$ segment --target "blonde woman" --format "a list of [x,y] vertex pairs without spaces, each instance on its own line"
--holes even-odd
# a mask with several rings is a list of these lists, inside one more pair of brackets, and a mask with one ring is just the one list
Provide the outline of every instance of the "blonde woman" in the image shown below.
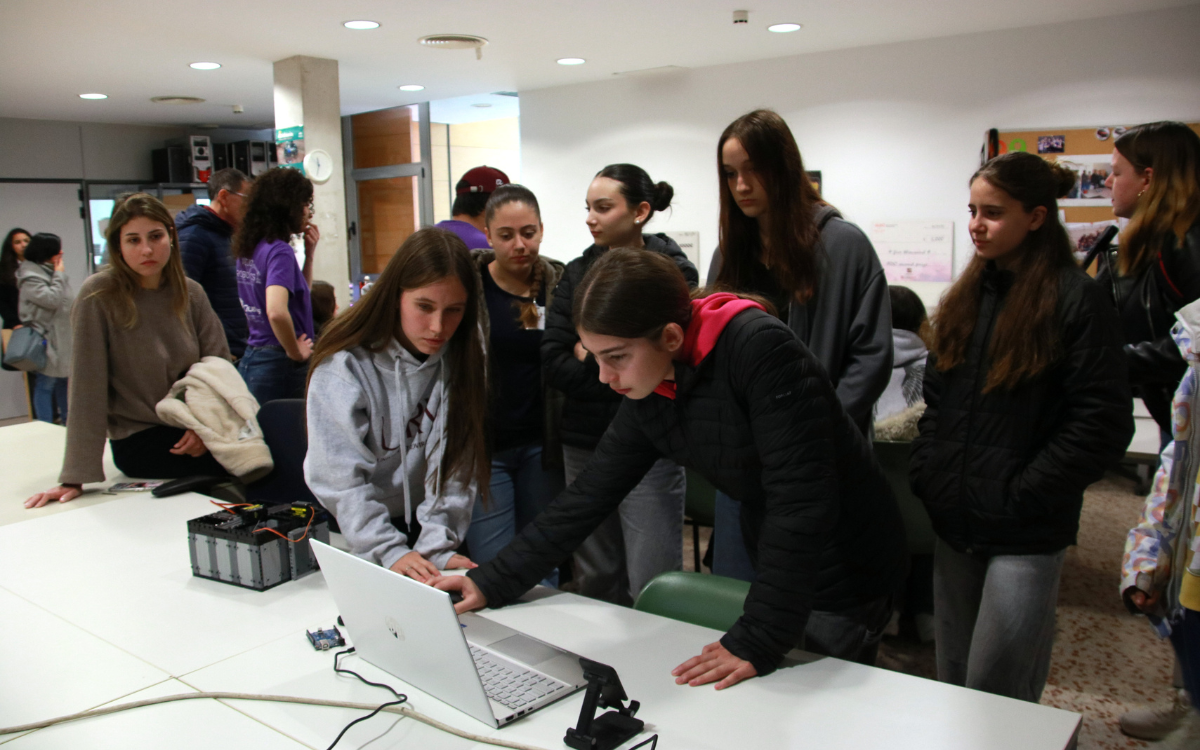
[[107,230],[109,264],[82,284],[72,312],[73,345],[66,452],[58,486],[28,498],[26,508],[40,507],[53,500],[65,503],[81,495],[83,483],[103,481],[103,442],[109,438],[115,465],[128,476],[146,478],[170,478],[203,474],[226,474],[195,433],[164,425],[154,409],[180,375],[206,355],[231,358],[223,329],[201,286],[184,275],[174,224],[168,210],[154,197],[140,193],[127,196],[116,205]]

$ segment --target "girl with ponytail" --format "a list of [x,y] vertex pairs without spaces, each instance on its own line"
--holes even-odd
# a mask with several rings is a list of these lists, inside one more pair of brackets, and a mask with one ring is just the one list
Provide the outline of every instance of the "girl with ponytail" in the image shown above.
[[[669,258],[680,270],[690,288],[698,285],[698,271],[675,242],[664,234],[652,234],[642,231],[655,214],[670,207],[674,189],[665,182],[654,183],[643,168],[630,164],[611,164],[596,174],[586,193],[587,225],[596,243],[567,265],[549,308],[542,352],[546,384],[565,394],[561,424],[561,438],[566,481],[570,483],[588,462],[622,402],[620,396],[598,382],[599,365],[580,342],[572,312],[576,289],[590,268],[612,248],[642,248]],[[665,458],[652,469],[615,514],[575,553],[575,579],[579,593],[630,606],[646,583],[662,572],[682,569],[682,527],[684,507],[685,473]]]
[[943,298],[932,320],[932,343],[924,381],[926,407],[912,451],[911,478],[914,491],[925,503],[938,537],[935,550],[934,587],[938,677],[943,681],[1033,702],[1039,699],[1049,671],[1058,585],[1066,547],[1075,543],[1084,489],[1121,457],[1133,433],[1127,370],[1117,318],[1101,287],[1075,265],[1068,236],[1058,217],[1057,202],[1073,186],[1074,174],[1033,154],[1018,152],[996,157],[975,173],[970,184],[970,231],[977,253]]
[[661,460],[689,468],[726,492],[741,506],[745,543],[753,551],[756,574],[741,617],[720,640],[672,670],[676,684],[728,686],[773,671],[793,647],[872,665],[878,642],[891,613],[891,595],[904,572],[905,544],[902,520],[895,499],[867,441],[841,405],[822,365],[768,309],[770,304],[724,292],[693,300],[681,270],[667,256],[642,249],[618,248],[598,259],[574,291],[573,315],[581,341],[595,362],[598,384],[620,396],[620,408],[588,462],[567,489],[492,560],[462,576],[435,579],[436,588],[463,591],[458,612],[510,603],[547,575],[602,525]]
[[[546,312],[564,268],[563,264],[538,255],[544,231],[535,194],[519,184],[496,187],[483,210],[486,234],[493,250],[474,250],[473,259],[478,275],[480,323],[488,353],[491,473],[489,502],[477,500],[466,538],[472,560],[481,564],[491,559],[564,488],[560,445],[557,441],[555,413],[549,391],[542,382],[540,349],[544,332]],[[557,585],[557,575],[552,575],[545,583]]]

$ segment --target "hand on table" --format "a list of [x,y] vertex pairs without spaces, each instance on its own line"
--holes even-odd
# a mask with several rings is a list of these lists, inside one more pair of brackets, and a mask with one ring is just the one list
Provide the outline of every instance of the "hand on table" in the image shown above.
[[486,598],[472,579],[466,576],[439,576],[428,582],[433,587],[443,591],[457,591],[461,593],[463,599],[455,605],[455,612],[460,615],[472,611],[485,608],[487,604]]
[[757,671],[751,663],[733,655],[718,641],[705,646],[701,655],[692,658],[675,668],[671,674],[676,677],[676,684],[687,684],[697,686],[720,680],[714,689],[720,690],[734,685],[744,680],[757,675]]
[[69,502],[83,494],[82,489],[77,487],[69,487],[61,485],[46,491],[36,494],[25,501],[24,506],[27,509],[42,507],[51,501],[56,500],[61,503]]
[[185,432],[183,436],[174,446],[169,452],[176,455],[185,455],[193,457],[198,457],[204,455],[208,450],[199,436],[193,431],[189,429]]
[[399,559],[391,566],[391,570],[411,578],[419,582],[427,583],[441,574],[435,565],[427,560],[419,552],[411,551]]
[[465,556],[456,553],[451,556],[445,567],[445,570],[468,569],[479,567],[478,565]]

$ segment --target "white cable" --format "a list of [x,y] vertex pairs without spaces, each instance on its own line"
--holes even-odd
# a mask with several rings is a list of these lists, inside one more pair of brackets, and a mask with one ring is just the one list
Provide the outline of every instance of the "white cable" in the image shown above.
[[[0,728],[0,735],[36,730],[61,723],[100,716],[135,708],[183,700],[200,699],[270,701],[345,708],[369,711],[375,710],[380,704],[335,701],[288,696],[264,695],[228,692],[199,692],[166,696],[95,709],[46,720],[13,727]],[[395,713],[417,720],[442,731],[473,741],[518,750],[545,750],[539,747],[468,733],[424,715],[404,705],[384,707],[381,712]]]

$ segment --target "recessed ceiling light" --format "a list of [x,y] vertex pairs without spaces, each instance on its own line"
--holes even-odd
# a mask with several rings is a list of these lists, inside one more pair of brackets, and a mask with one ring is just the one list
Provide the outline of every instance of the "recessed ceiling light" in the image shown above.
[[425,88],[423,85],[415,84],[406,84],[398,86],[399,90],[412,92],[421,91]]
[[190,68],[198,70],[215,70],[222,67],[220,63],[212,62],[195,62],[190,64]]
[[99,93],[87,93],[78,95],[80,98],[90,100],[101,100],[109,98],[106,94]]
[[802,24],[792,23],[781,23],[769,26],[768,29],[770,32],[781,33],[786,33],[798,31],[802,28]]
[[585,63],[585,60],[582,58],[576,58],[570,57],[568,58],[562,58],[557,60],[557,63],[561,65],[565,65],[569,66],[574,65],[580,65]]
[[474,103],[470,106],[477,108],[489,108],[493,106],[491,103]]
[[351,21],[344,22],[344,27],[354,30],[372,30],[380,27],[380,23],[378,22],[366,20],[353,20]]

